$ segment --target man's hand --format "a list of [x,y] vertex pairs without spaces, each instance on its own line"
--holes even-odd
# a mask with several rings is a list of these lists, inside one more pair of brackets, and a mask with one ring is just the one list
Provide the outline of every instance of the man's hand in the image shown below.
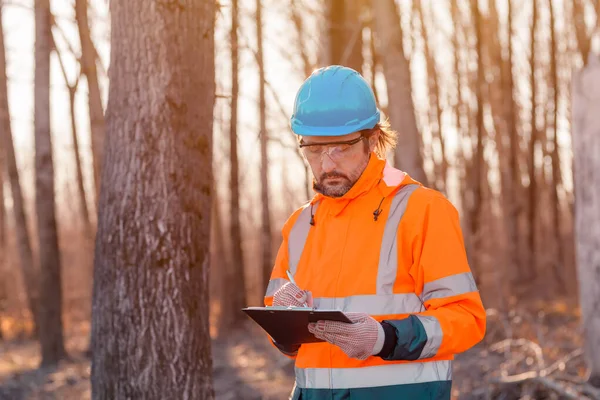
[[311,292],[306,291],[302,290],[292,283],[288,282],[281,287],[273,296],[273,306],[279,306],[290,307],[288,306],[301,307],[306,304],[309,308],[313,306],[313,301]]
[[318,338],[324,340],[339,347],[350,357],[362,360],[379,353],[383,346],[385,338],[384,330],[380,323],[365,313],[348,313],[346,314],[353,323],[351,324],[335,321],[321,320],[316,323],[309,323],[308,330]]

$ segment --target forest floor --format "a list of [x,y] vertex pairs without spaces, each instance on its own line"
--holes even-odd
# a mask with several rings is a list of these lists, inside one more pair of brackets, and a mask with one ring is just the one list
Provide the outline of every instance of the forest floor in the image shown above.
[[[585,368],[582,355],[578,315],[563,304],[533,312],[511,312],[504,317],[490,309],[486,339],[474,348],[458,356],[453,369],[453,399],[540,399],[585,398],[584,392],[593,400],[593,394],[584,390]],[[90,399],[90,363],[86,353],[89,336],[89,325],[83,322],[69,326],[66,345],[70,358],[55,368],[37,368],[40,358],[37,343],[29,339],[15,338],[0,343],[0,400]],[[224,400],[272,400],[287,399],[293,386],[293,362],[271,346],[259,328],[249,322],[243,328],[213,340],[213,367],[216,398]]]

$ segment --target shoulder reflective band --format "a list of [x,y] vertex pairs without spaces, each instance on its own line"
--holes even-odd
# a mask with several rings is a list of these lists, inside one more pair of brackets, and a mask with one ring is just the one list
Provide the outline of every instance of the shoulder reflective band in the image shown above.
[[295,222],[290,232],[288,240],[288,248],[289,268],[292,275],[295,275],[298,263],[305,245],[311,226],[310,224],[311,212],[316,213],[319,202],[318,202],[311,207],[310,203],[306,205]]
[[392,202],[384,230],[384,233],[381,245],[378,268],[376,294],[392,294],[393,286],[395,282],[397,274],[397,243],[398,227],[401,219],[405,212],[410,195],[420,186],[416,184],[411,184],[403,187],[396,193]]

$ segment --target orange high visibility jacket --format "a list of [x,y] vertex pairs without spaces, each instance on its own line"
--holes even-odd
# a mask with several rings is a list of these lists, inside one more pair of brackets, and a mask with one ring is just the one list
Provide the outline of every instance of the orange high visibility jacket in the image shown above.
[[[295,359],[296,386],[293,398],[314,399],[347,398],[357,399],[402,398],[450,398],[451,380],[451,361],[455,354],[465,351],[481,340],[485,332],[485,311],[467,260],[457,210],[440,192],[426,188],[372,153],[366,169],[351,190],[341,198],[331,198],[318,194],[307,204],[294,212],[282,229],[283,239],[265,296],[265,305],[272,305],[272,295],[287,282],[286,269],[290,270],[300,288],[311,291],[317,308],[334,308],[349,312],[365,312],[384,324],[387,353],[361,360],[350,358],[337,346],[326,343],[303,344],[298,349],[279,349]],[[388,346],[390,335],[393,339],[392,347]]]

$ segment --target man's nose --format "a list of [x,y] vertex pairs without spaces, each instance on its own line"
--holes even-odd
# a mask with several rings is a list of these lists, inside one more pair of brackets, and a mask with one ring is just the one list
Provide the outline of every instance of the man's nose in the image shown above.
[[323,172],[329,172],[335,169],[336,165],[335,164],[327,152],[322,155],[322,168]]

